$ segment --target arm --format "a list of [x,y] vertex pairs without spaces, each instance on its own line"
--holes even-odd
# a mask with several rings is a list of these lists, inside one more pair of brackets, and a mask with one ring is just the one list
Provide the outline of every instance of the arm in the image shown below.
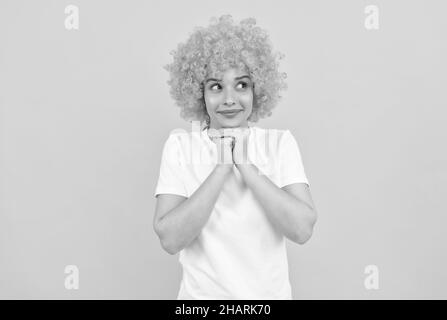
[[[277,229],[288,238],[296,243],[303,244],[311,237],[314,225],[316,221],[317,215],[313,205],[305,201],[301,198],[294,196],[292,190],[297,190],[297,184],[292,188],[290,193],[285,190],[288,186],[283,189],[276,186],[267,176],[259,174],[258,168],[253,164],[236,164],[244,180],[264,209],[268,218]],[[311,200],[310,193],[307,198]]]
[[[224,164],[217,164],[215,168],[196,191],[188,198],[181,197],[185,199],[173,208],[166,212],[162,209],[163,205],[159,205],[158,200],[154,223],[154,228],[164,249],[171,254],[175,254],[187,246],[200,234],[201,230],[208,220],[220,193],[222,187],[229,173],[233,170],[233,165],[229,166]],[[165,196],[159,194],[159,198]]]

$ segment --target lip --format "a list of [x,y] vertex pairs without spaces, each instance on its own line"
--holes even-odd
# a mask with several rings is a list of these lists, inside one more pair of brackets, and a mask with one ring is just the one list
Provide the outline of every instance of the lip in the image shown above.
[[226,116],[233,116],[237,114],[243,110],[235,110],[233,111],[228,111],[218,112],[218,113],[223,115]]

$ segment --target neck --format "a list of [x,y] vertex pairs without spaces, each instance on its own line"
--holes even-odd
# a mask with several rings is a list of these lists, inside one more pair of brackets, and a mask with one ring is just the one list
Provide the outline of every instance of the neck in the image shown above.
[[204,128],[207,129],[213,129],[221,131],[221,130],[228,129],[232,129],[236,128],[247,129],[249,128],[248,122],[246,122],[236,127],[224,127],[212,124],[211,124]]

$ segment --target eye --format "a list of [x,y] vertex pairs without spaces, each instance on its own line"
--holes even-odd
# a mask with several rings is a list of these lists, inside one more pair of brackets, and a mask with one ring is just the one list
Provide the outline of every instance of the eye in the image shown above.
[[221,87],[219,83],[215,83],[209,86],[211,87],[209,87],[212,91],[214,87],[217,86]]
[[243,81],[242,81],[238,83],[238,85],[242,84],[244,86],[242,88],[244,89],[248,87],[248,83]]

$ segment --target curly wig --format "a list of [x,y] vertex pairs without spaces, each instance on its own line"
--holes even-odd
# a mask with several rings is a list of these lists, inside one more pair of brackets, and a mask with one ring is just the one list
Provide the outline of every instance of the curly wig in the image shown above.
[[235,25],[231,15],[224,15],[219,18],[211,18],[208,28],[196,27],[185,43],[178,44],[177,49],[170,52],[173,57],[173,62],[163,67],[170,73],[170,78],[167,82],[170,86],[170,94],[181,109],[180,117],[188,121],[204,121],[209,127],[209,119],[206,109],[204,97],[204,87],[203,83],[206,77],[215,76],[231,67],[239,68],[247,71],[254,84],[253,101],[253,110],[247,121],[256,122],[261,118],[269,117],[281,96],[279,91],[287,89],[287,84],[285,83],[286,73],[279,71],[279,60],[284,59],[284,54],[273,51],[271,42],[266,31],[257,26],[255,18],[248,18],[240,21],[239,25]]

